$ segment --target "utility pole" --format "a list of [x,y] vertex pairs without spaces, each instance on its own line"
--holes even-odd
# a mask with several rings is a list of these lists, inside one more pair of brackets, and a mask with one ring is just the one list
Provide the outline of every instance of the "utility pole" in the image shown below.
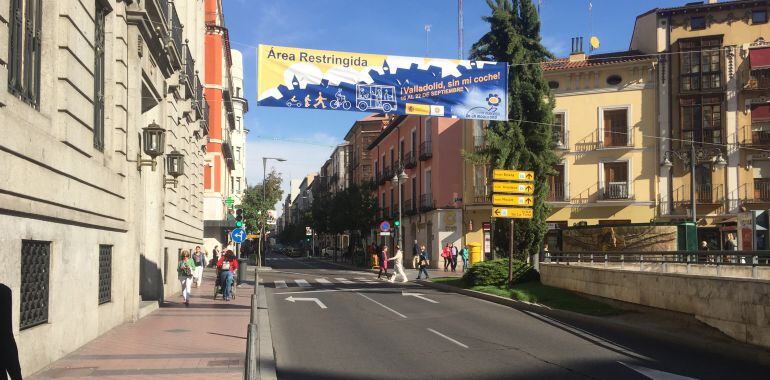
[[464,53],[463,48],[464,44],[463,39],[464,30],[463,21],[463,0],[458,0],[458,57],[462,61]]
[[424,27],[424,29],[426,33],[426,46],[425,57],[427,58],[429,55],[429,34],[431,30],[431,26],[430,24],[426,24]]
[[510,219],[510,243],[509,252],[508,275],[508,284],[509,288],[512,284],[513,278],[513,261],[515,254],[515,238],[514,234],[515,224],[515,219]]

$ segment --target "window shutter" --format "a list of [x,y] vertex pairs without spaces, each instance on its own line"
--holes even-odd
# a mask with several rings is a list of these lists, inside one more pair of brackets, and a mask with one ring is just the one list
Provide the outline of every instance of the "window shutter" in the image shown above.
[[21,93],[22,44],[23,23],[22,6],[22,0],[11,0],[11,24],[9,28],[9,69],[9,91],[17,95]]
[[34,71],[33,75],[32,92],[34,98],[33,103],[36,107],[39,106],[40,98],[41,64],[42,30],[42,0],[32,0],[36,2],[34,8],[35,16],[35,26],[33,42]]
[[23,89],[22,97],[27,101],[33,100],[33,85],[34,81],[33,76],[33,65],[34,39],[35,37],[34,32],[35,28],[34,21],[35,20],[34,5],[38,2],[35,0],[26,0],[25,21],[24,47],[23,68],[22,91]]

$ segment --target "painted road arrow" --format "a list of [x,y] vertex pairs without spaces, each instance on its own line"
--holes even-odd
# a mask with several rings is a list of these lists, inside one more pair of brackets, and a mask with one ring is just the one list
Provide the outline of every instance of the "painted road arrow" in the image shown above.
[[299,298],[291,296],[290,296],[285,299],[288,301],[294,303],[297,301],[312,301],[316,303],[321,309],[327,309],[327,307],[317,298]]
[[438,303],[440,302],[424,297],[423,294],[417,293],[408,293],[404,291],[402,291],[402,295],[405,296],[411,296],[417,298],[433,303]]

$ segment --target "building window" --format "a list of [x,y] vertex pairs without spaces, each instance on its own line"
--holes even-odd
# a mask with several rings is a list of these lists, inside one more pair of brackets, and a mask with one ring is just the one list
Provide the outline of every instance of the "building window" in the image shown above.
[[423,141],[431,141],[432,137],[431,135],[431,131],[432,119],[430,118],[426,118],[426,121],[424,127],[424,136]]
[[488,203],[489,199],[489,189],[487,184],[486,171],[486,166],[482,165],[474,165],[474,203]]
[[722,128],[721,97],[708,96],[710,97],[697,97],[680,99],[680,112],[681,118],[682,140],[689,141],[694,141],[698,143],[706,143],[721,144],[722,140],[721,136]]
[[689,91],[712,90],[721,88],[721,40],[717,38],[707,38],[705,39],[693,39],[682,41],[680,45],[681,52],[680,57],[680,90],[684,92]]
[[549,88],[552,90],[558,89],[560,84],[559,83],[558,81],[549,81],[548,84]]
[[11,0],[9,31],[8,76],[9,92],[34,107],[39,109],[40,87],[40,67],[42,28],[42,0]]
[[690,18],[690,22],[691,30],[701,30],[706,28],[705,16],[694,16]]
[[51,242],[23,240],[21,251],[20,316],[20,330],[43,324],[48,322],[49,294],[50,248]]
[[241,130],[241,117],[236,117],[236,126],[237,130]]
[[611,110],[603,110],[603,129],[604,147],[620,147],[629,145],[629,138],[628,113],[628,109],[615,109]]
[[709,164],[704,164],[695,167],[695,191],[697,202],[702,203],[711,203],[714,201],[712,179],[712,168]]
[[401,163],[401,165],[403,165],[404,155],[405,142],[402,138],[399,143],[399,160]]
[[106,15],[109,11],[102,1],[97,0],[95,3],[95,16],[94,57],[95,61],[94,66],[94,123],[93,128],[94,148],[100,151],[104,151],[105,95],[105,23]]
[[414,155],[414,152],[416,152],[417,146],[417,134],[416,130],[412,130],[411,135],[411,151]]
[[611,75],[606,79],[606,83],[610,85],[619,85],[622,81],[622,77],[618,75]]
[[556,146],[562,146],[566,145],[565,113],[561,112],[554,114],[554,121],[552,127],[553,141]]
[[241,162],[241,149],[240,147],[236,147],[236,162]]
[[767,23],[768,19],[767,11],[765,10],[756,10],[752,11],[752,24],[760,24]]
[[603,199],[625,199],[629,198],[628,179],[628,162],[609,162],[607,163],[603,163],[604,178],[603,189]]
[[561,202],[567,200],[565,189],[565,164],[560,164],[553,167],[557,174],[552,176],[548,176],[549,191],[547,201]]
[[100,305],[111,301],[111,282],[112,278],[111,274],[112,264],[112,245],[100,245],[99,248],[98,287],[98,301]]

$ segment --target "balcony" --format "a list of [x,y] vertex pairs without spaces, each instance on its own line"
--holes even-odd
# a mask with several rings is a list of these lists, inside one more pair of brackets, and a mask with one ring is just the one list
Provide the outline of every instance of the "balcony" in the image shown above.
[[432,194],[422,194],[420,197],[419,211],[422,212],[426,212],[435,209],[435,202],[432,196]]
[[546,199],[549,202],[564,202],[569,200],[566,197],[565,187],[564,183],[563,178],[557,178],[553,182],[549,184],[549,192]]
[[762,70],[757,70],[745,71],[743,77],[743,90],[765,90],[770,89],[770,69],[764,69]]
[[380,185],[384,185],[386,183],[391,180],[393,175],[392,170],[390,167],[384,167],[380,175],[378,182]]
[[414,203],[416,203],[411,199],[407,199],[403,201],[403,210],[402,210],[404,215],[413,215],[417,213],[417,210]]
[[419,157],[420,161],[425,161],[431,158],[432,158],[432,142],[430,141],[425,141],[420,144],[419,153]]
[[752,202],[756,203],[770,203],[770,181],[765,178],[755,178],[753,184],[754,190]]
[[[600,144],[600,149],[606,149],[619,148],[632,147],[634,146],[632,129],[625,127],[618,127],[611,130],[604,130],[603,138]],[[563,139],[567,136],[565,135],[561,137]]]
[[569,150],[568,141],[568,131],[560,130],[553,130],[552,142],[554,146],[554,150],[555,149]]
[[741,128],[739,143],[746,146],[770,146],[770,122],[764,122],[762,123],[753,123],[750,125],[746,125]]
[[608,182],[605,186],[603,190],[601,199],[606,200],[622,200],[629,199],[628,182]]
[[486,140],[486,136],[473,136],[474,145],[473,146],[473,151],[476,152],[480,151],[486,148],[487,147]]
[[416,159],[413,151],[409,151],[411,152],[407,152],[404,156],[404,168],[407,169],[411,169],[416,167]]
[[715,204],[720,202],[715,198],[714,193],[714,187],[710,184],[696,184],[695,193],[696,201],[701,204]]
[[697,143],[722,144],[722,134],[720,129],[703,129],[701,135],[702,136],[698,136],[691,130],[682,130],[682,145],[689,146],[689,141],[694,141]]
[[176,67],[177,69],[181,68],[182,62],[182,49],[184,41],[183,40],[183,26],[180,20],[174,2],[168,7],[169,11],[169,22],[170,34],[169,32],[171,49],[175,57]]
[[196,86],[200,83],[195,72],[195,68],[194,66],[195,62],[189,49],[188,44],[184,44],[184,78],[186,90],[186,99],[191,99],[193,98],[197,100],[197,95],[198,90]]

